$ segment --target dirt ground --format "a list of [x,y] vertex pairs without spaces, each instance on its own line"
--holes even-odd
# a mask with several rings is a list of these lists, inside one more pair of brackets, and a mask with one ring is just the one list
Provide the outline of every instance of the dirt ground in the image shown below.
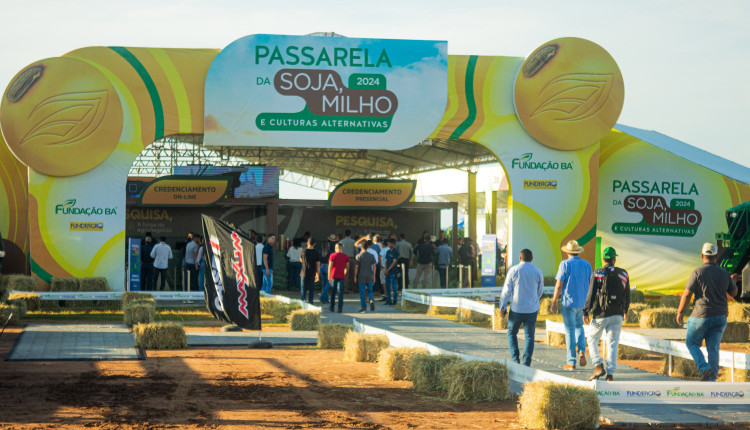
[[[0,362],[0,429],[173,429],[321,428],[326,429],[475,429],[518,428],[515,401],[478,404],[450,403],[434,397],[413,392],[410,382],[388,382],[377,379],[376,363],[344,363],[342,351],[307,348],[283,348],[264,350],[225,347],[212,349],[195,348],[173,351],[148,351],[148,359],[141,361],[60,362]],[[0,357],[6,357],[21,329],[8,330],[0,340]]]

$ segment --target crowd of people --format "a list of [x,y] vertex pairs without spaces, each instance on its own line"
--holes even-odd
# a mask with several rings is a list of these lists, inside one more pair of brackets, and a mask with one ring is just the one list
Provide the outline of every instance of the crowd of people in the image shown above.
[[[575,371],[577,366],[587,366],[586,351],[587,346],[594,368],[588,380],[603,378],[613,382],[616,369],[620,333],[630,305],[630,280],[628,271],[616,266],[618,254],[613,247],[606,247],[602,253],[603,267],[593,270],[590,264],[579,256],[585,250],[575,241],[570,241],[561,250],[569,257],[560,263],[556,277],[556,283],[551,305],[552,314],[560,311],[565,326],[566,362],[561,368],[566,371]],[[693,311],[687,323],[686,344],[701,375],[701,381],[715,381],[719,370],[719,345],[727,324],[728,302],[737,294],[739,277],[731,274],[718,265],[718,249],[714,243],[705,243],[701,250],[702,265],[692,273],[685,287],[677,313],[677,323],[682,327],[684,311],[693,296],[695,297]],[[543,292],[543,274],[533,263],[533,253],[525,248],[520,252],[519,263],[508,269],[499,304],[501,318],[508,318],[508,342],[512,360],[530,367],[534,348],[534,332]],[[524,328],[525,344],[523,356],[519,352],[517,335],[522,324]],[[601,357],[599,343],[603,338],[607,347],[606,361]],[[705,342],[708,360],[704,356],[700,346]],[[584,332],[584,324],[589,324],[591,328],[587,337]]]
[[[174,254],[165,236],[161,236],[158,243],[154,243],[154,239],[151,233],[147,232],[142,242],[140,255],[141,269],[141,289],[148,291],[168,289],[172,291],[175,287],[175,283],[168,269],[170,260],[174,259]],[[190,232],[186,240],[178,244],[183,254],[181,269],[187,290],[196,291],[203,291],[204,285],[205,262],[203,257],[205,248],[203,239],[200,234]]]

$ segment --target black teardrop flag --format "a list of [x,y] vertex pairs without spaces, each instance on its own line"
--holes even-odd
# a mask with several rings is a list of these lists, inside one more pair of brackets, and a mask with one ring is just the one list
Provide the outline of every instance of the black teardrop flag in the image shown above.
[[261,330],[259,291],[253,273],[255,266],[255,247],[248,236],[231,225],[206,215],[202,215],[203,232],[206,242],[206,262],[208,269],[206,273],[205,294],[207,308],[215,317],[249,330]]

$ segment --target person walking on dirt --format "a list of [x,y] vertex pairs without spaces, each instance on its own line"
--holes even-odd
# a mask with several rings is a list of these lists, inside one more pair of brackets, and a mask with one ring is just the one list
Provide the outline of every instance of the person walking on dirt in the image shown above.
[[335,252],[330,255],[329,260],[329,273],[328,271],[329,281],[332,286],[330,290],[330,311],[333,312],[337,293],[339,297],[338,308],[338,313],[342,313],[343,305],[343,297],[345,280],[347,275],[350,258],[343,252],[343,247],[341,243],[337,243],[335,246]]
[[[688,320],[687,326],[686,345],[698,369],[701,373],[700,381],[715,381],[719,371],[719,354],[720,342],[727,325],[728,301],[734,298],[738,291],[735,280],[728,272],[717,264],[718,256],[718,247],[712,243],[705,243],[702,248],[701,255],[704,264],[693,271],[688,280],[682,295],[676,318],[678,324],[682,327],[684,311],[693,296],[695,297],[693,307],[693,311]],[[708,362],[704,357],[701,347],[704,340],[708,356]]]
[[[602,256],[605,266],[595,271],[591,279],[589,289],[584,308],[584,321],[587,325],[591,316],[591,330],[587,338],[590,355],[595,368],[588,380],[592,381],[606,375],[606,381],[612,381],[616,369],[619,339],[623,322],[626,317],[630,303],[630,293],[629,274],[623,269],[615,266],[617,254],[614,248],[608,247],[603,250]],[[607,354],[606,369],[599,350],[599,343],[605,330],[605,338]]]
[[532,251],[523,248],[519,256],[520,263],[509,269],[499,302],[501,318],[505,318],[507,305],[510,299],[511,304],[508,316],[508,342],[512,360],[520,365],[520,355],[517,334],[522,324],[524,328],[525,340],[523,359],[524,366],[530,367],[534,348],[535,327],[544,285],[544,277],[542,271],[531,263],[533,259]]
[[355,267],[355,277],[358,283],[361,307],[359,311],[361,313],[366,312],[366,306],[369,302],[371,312],[375,310],[375,305],[372,291],[377,261],[374,253],[369,252],[372,242],[368,240],[362,244],[363,252],[358,255]]
[[558,309],[558,299],[561,299],[561,311],[565,328],[565,335],[567,350],[567,364],[563,366],[563,370],[572,371],[576,369],[576,354],[581,367],[587,364],[585,353],[586,345],[583,324],[583,311],[592,273],[591,265],[578,256],[585,250],[574,240],[570,240],[561,250],[567,254],[568,258],[560,263],[556,279],[556,284],[551,306],[552,313],[556,313]]

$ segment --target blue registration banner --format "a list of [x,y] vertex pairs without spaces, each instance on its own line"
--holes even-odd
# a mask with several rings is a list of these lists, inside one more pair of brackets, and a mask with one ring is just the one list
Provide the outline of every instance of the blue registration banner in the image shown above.
[[128,291],[141,291],[141,240],[138,238],[128,238]]

